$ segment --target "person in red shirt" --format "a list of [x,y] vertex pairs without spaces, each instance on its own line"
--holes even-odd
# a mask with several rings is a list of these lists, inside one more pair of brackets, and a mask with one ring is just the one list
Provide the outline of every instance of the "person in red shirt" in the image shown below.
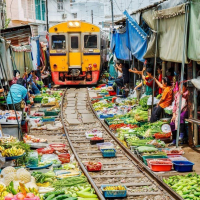
[[[157,68],[158,76],[158,80],[161,84],[162,82],[162,70],[160,66]],[[161,94],[162,94],[162,88],[159,87],[159,89],[158,93]]]

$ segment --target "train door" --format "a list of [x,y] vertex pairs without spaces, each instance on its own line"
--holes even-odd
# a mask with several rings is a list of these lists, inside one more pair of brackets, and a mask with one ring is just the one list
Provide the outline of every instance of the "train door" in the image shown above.
[[81,68],[81,61],[82,63],[81,54],[81,34],[79,33],[70,33],[69,36],[69,69],[72,68]]

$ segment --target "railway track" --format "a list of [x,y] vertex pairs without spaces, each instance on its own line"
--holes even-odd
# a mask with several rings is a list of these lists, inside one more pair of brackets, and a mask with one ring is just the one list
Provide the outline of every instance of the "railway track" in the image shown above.
[[[101,199],[105,199],[102,194],[101,185],[110,184],[126,185],[127,189],[127,199],[150,200],[155,200],[182,199],[182,198],[162,182],[163,181],[152,172],[129,150],[122,144],[119,141],[109,130],[105,124],[99,120],[90,103],[88,89],[82,88],[80,89],[70,89],[66,90],[62,101],[61,110],[61,118],[68,143],[68,144],[72,151],[82,170],[95,190],[100,200]],[[116,158],[103,158],[101,152],[98,150],[96,145],[91,145],[90,140],[85,137],[85,131],[96,129],[103,133],[104,142],[111,142],[115,145],[116,153]],[[100,172],[88,172],[84,164],[89,161],[101,162],[104,166]]]

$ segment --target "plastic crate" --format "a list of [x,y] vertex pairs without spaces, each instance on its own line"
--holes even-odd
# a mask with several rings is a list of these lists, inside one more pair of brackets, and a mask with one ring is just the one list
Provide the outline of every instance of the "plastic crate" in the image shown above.
[[42,122],[44,123],[45,122],[55,122],[55,118],[53,117],[49,117],[45,118],[42,118]]
[[[173,165],[170,159],[166,158],[161,158],[163,159],[146,159],[148,165],[151,170],[156,172],[163,171],[170,171],[172,169],[172,165]],[[168,161],[171,163],[167,164],[152,164],[151,162],[153,160],[157,160]]]
[[34,100],[34,103],[41,103],[41,102],[43,98],[44,97],[36,97],[32,100]]
[[172,161],[188,161],[187,158],[184,157],[180,155],[171,155],[173,156],[168,156],[168,158]]
[[100,140],[92,140],[91,138],[90,143],[92,145],[96,145],[98,143],[104,143],[104,139]]
[[180,172],[188,172],[193,171],[193,165],[195,164],[189,161],[172,161],[172,162],[174,165],[174,170]]
[[54,110],[50,111],[44,111],[46,117],[47,116],[57,116],[59,114],[60,110],[52,111]]
[[101,114],[100,117],[102,119],[114,117],[114,114]]
[[116,94],[116,92],[114,91],[109,91],[109,95],[111,96],[115,96]]
[[[102,149],[100,150],[102,153],[103,157],[107,157],[105,158],[111,157],[115,157],[116,155],[116,150],[114,149]],[[108,151],[112,150],[112,152],[105,152],[108,150],[110,150]]]
[[49,148],[40,148],[38,149],[37,150],[37,151],[39,155],[46,154],[53,154],[54,150],[55,149]]
[[103,99],[110,100],[112,100],[113,96],[105,96],[107,97],[103,97]]
[[103,100],[103,97],[95,97],[91,98],[92,101],[97,100]]
[[97,146],[99,150],[104,149],[113,149],[114,148],[114,144],[113,144],[110,142],[106,142],[102,143],[98,143]]
[[86,164],[88,172],[89,171],[90,172],[101,171],[102,167],[103,166],[101,162],[97,162],[96,166],[88,164],[89,163]]
[[149,156],[142,156],[142,160],[146,166],[147,164],[148,166],[147,162],[147,159],[156,159],[167,158],[167,156],[157,155],[153,155]]
[[102,132],[98,131],[87,131],[89,132],[85,132],[86,138],[89,139],[95,136],[100,137],[102,137],[103,133],[102,135]]
[[122,198],[127,196],[127,190],[126,186],[122,185],[126,190],[106,190],[105,192],[104,188],[108,186],[117,186],[115,185],[101,185],[101,189],[105,198]]

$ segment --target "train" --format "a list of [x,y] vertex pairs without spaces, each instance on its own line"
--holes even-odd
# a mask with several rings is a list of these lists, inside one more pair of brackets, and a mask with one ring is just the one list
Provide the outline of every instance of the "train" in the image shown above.
[[100,76],[101,71],[106,63],[109,44],[108,36],[96,25],[81,21],[68,21],[52,26],[49,30],[49,53],[52,81],[57,85],[93,85],[97,84]]

